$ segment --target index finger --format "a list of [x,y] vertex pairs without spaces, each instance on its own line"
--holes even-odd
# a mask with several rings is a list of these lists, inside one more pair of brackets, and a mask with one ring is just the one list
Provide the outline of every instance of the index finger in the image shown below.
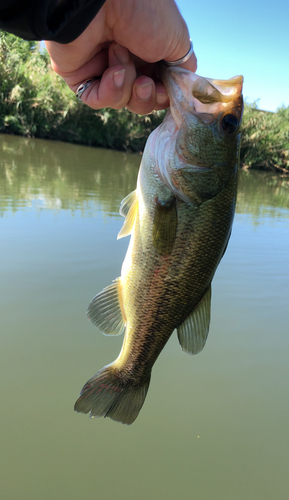
[[[183,55],[179,57],[172,59],[171,58],[176,56],[170,56],[165,58],[164,61],[171,64],[176,63],[172,65],[180,65],[184,68],[190,71],[195,72],[197,68],[197,59],[195,53],[193,49],[193,44],[191,40],[189,40],[189,47],[188,44],[181,45],[177,52],[176,50],[173,54],[181,54],[182,46],[187,47],[188,47],[186,52],[183,52]],[[182,62],[182,59],[185,59],[185,62]],[[187,59],[188,54],[189,58]]]

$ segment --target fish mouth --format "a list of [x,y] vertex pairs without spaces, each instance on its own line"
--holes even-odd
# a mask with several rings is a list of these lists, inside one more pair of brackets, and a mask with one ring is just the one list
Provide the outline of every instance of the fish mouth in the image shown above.
[[202,77],[178,66],[172,67],[165,67],[162,64],[161,73],[161,77],[169,95],[171,112],[178,127],[184,122],[186,112],[194,114],[206,124],[210,124],[215,121],[220,114],[234,114],[240,123],[242,118],[243,104],[242,92],[243,82],[243,76],[239,75],[227,80],[223,80],[207,78]]
[[192,89],[192,95],[202,103],[204,104],[225,103],[229,103],[236,100],[242,94],[243,79],[244,78],[240,75],[234,77],[227,80],[219,80],[199,77],[194,83]]

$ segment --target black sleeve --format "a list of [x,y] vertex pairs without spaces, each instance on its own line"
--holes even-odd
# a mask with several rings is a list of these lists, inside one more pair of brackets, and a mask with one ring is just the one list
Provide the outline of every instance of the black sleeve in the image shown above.
[[105,0],[0,0],[0,29],[11,33],[28,40],[52,40],[61,43],[69,43],[78,37],[86,28],[105,2]]

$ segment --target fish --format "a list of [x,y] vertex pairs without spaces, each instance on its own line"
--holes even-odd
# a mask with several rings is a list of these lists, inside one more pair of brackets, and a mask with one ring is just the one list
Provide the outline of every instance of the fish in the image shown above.
[[240,140],[240,128],[243,110],[242,86],[244,77],[237,76],[227,80],[205,78],[177,66],[161,67],[161,76],[170,98],[170,107],[161,125],[150,134],[145,147],[138,176],[136,189],[121,202],[120,213],[125,219],[117,238],[131,235],[127,252],[122,265],[121,276],[94,297],[87,309],[88,318],[105,335],[124,335],[122,349],[116,360],[102,369],[84,385],[74,407],[76,411],[95,417],[109,417],[113,420],[129,425],[134,422],[144,402],[149,387],[152,367],[175,329],[182,351],[193,355],[199,353],[204,347],[209,332],[211,301],[211,283],[218,265],[226,250],[231,232],[236,203]]

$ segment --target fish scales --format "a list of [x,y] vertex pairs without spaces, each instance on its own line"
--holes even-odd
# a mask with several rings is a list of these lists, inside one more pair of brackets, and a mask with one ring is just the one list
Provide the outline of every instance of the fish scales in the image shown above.
[[[226,249],[230,235],[234,215],[237,189],[239,134],[243,106],[242,101],[242,76],[225,81],[205,79],[180,68],[163,69],[163,80],[170,96],[171,108],[161,126],[152,133],[147,142],[138,176],[137,189],[122,202],[121,212],[125,217],[125,223],[118,237],[132,235],[121,273],[121,277],[95,297],[88,308],[88,316],[97,327],[106,334],[117,334],[125,332],[122,350],[115,362],[103,368],[85,384],[75,405],[75,410],[95,416],[107,416],[122,423],[131,424],[139,413],[148,389],[152,367],[172,333],[176,328],[182,349],[191,354],[196,354],[205,346],[210,320],[211,283],[217,267]],[[113,314],[106,313],[111,309]]]
[[[218,214],[222,219],[219,225],[215,219],[216,211],[209,201],[196,209],[183,205],[178,213],[180,225],[176,238],[174,250],[170,256],[160,256],[153,249],[151,238],[147,239],[146,244],[142,247],[132,244],[135,251],[131,258],[137,263],[134,272],[130,272],[131,283],[138,284],[137,290],[132,286],[125,295],[125,302],[129,304],[134,313],[131,317],[131,321],[127,325],[127,338],[133,336],[127,353],[130,357],[135,350],[141,352],[139,344],[149,348],[149,356],[148,361],[153,364],[172,332],[172,324],[175,329],[187,316],[197,304],[210,283],[217,264],[217,260],[224,248],[224,235],[228,233],[232,220],[232,210],[224,204],[224,200],[220,200],[221,210]],[[147,273],[143,273],[140,282],[138,274],[139,266],[144,266]],[[195,231],[191,230],[191,211],[194,211],[194,221]],[[228,205],[232,204],[232,196],[228,197],[222,193],[222,198],[226,197]],[[210,252],[205,251],[210,240],[216,244],[210,246]],[[175,302],[176,292],[181,300]],[[136,337],[135,332],[145,333]],[[147,362],[146,366],[150,371],[151,365]],[[134,235],[138,238],[137,227]],[[138,372],[137,365],[134,371]],[[162,286],[165,281],[166,287]],[[142,307],[145,302],[146,308]],[[134,348],[130,349],[133,343]],[[126,361],[122,357],[122,362]]]

